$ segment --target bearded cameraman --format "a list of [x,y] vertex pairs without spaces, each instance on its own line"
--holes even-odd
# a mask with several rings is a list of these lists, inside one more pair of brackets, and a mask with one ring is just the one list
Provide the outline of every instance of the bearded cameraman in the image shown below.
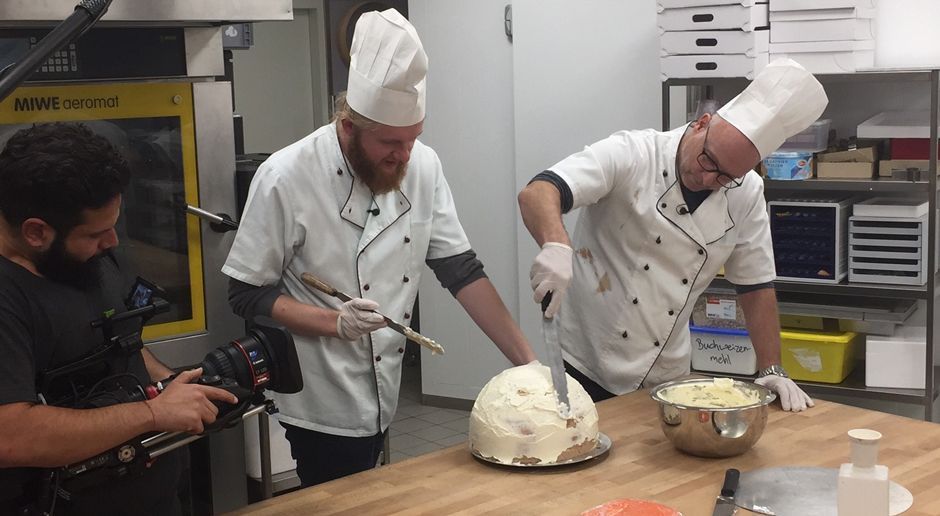
[[[127,163],[107,141],[80,124],[40,124],[13,134],[0,154],[0,514],[38,514],[51,509],[43,505],[44,496],[54,500],[54,514],[179,514],[182,510],[177,495],[181,472],[179,452],[167,453],[139,471],[72,493],[68,500],[47,494],[49,471],[93,456],[149,432],[174,431],[200,433],[219,413],[213,401],[236,403],[235,396],[221,389],[191,383],[200,376],[201,369],[183,372],[158,396],[147,401],[117,404],[101,408],[79,409],[44,405],[36,384],[42,372],[70,363],[99,347],[104,340],[101,328],[92,328],[90,322],[111,311],[123,312],[127,284],[109,250],[118,244],[115,228],[129,174]],[[144,348],[120,361],[142,386],[168,377],[173,373]]]

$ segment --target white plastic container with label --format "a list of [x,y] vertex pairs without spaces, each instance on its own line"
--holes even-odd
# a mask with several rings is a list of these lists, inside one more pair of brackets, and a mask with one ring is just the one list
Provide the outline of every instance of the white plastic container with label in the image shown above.
[[754,375],[757,371],[757,358],[747,330],[703,327],[692,325],[690,329],[691,341],[691,363],[693,370],[748,375]]

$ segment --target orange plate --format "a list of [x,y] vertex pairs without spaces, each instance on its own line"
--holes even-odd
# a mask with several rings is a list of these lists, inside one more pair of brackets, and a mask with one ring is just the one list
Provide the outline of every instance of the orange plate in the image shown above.
[[632,499],[618,499],[603,504],[590,509],[581,513],[581,516],[683,516],[673,509],[651,501]]

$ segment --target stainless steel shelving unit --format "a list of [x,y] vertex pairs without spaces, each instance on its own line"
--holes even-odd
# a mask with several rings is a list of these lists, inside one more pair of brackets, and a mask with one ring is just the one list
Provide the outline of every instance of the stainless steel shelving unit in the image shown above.
[[[858,368],[840,384],[828,384],[809,382],[796,382],[812,395],[836,395],[857,398],[918,404],[923,406],[925,420],[934,421],[939,414],[935,414],[934,405],[939,393],[937,382],[940,377],[940,367],[934,367],[935,347],[938,343],[937,298],[940,276],[937,272],[938,171],[938,118],[940,114],[940,69],[921,69],[905,70],[892,69],[888,70],[869,70],[853,74],[818,75],[818,79],[824,84],[843,82],[855,83],[896,81],[923,82],[930,92],[930,155],[928,181],[913,182],[881,179],[863,180],[839,179],[816,179],[801,181],[785,181],[765,180],[765,195],[794,192],[832,192],[890,194],[927,194],[929,234],[928,243],[928,271],[934,272],[925,286],[901,286],[851,283],[829,284],[779,280],[775,282],[777,291],[804,294],[836,294],[850,296],[892,299],[916,299],[926,301],[926,389],[891,389],[865,387],[864,368]],[[662,83],[662,123],[664,131],[670,129],[670,88],[676,86],[707,87],[722,83],[744,88],[749,82],[740,78],[721,79],[668,79]],[[719,278],[712,283],[716,286],[732,287],[728,281]],[[753,377],[735,376],[745,380]]]

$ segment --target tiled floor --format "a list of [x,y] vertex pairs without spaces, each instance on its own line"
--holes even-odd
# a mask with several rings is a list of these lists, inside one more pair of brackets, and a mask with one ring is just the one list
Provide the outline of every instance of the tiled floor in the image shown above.
[[467,441],[469,412],[421,405],[420,363],[406,364],[403,368],[399,406],[390,428],[390,456],[392,463],[427,453]]

